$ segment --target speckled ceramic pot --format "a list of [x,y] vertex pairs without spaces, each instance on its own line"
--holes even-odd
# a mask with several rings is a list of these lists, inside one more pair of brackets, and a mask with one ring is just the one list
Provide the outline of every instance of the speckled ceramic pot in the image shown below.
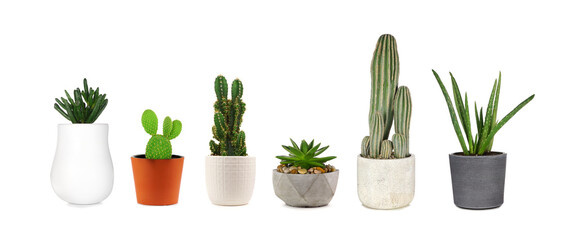
[[396,159],[371,159],[358,156],[357,166],[358,176],[358,196],[363,205],[370,208],[379,209],[392,209],[404,207],[410,204],[414,197],[415,187],[415,156],[413,155],[406,158]]

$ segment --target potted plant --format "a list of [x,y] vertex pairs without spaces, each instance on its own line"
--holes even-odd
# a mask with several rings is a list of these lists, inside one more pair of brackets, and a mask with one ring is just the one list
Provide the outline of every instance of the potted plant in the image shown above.
[[[412,105],[409,89],[405,86],[398,87],[399,63],[397,48],[395,39],[392,35],[384,34],[378,40],[371,65],[371,100],[369,118],[369,125],[370,135],[363,138],[361,152],[357,159],[358,183],[358,196],[364,206],[377,209],[392,209],[407,206],[414,199],[415,181],[415,156],[409,152],[409,135]],[[395,134],[388,140],[393,121]]]
[[281,146],[290,154],[286,156],[277,156],[281,161],[279,166],[273,170],[273,183],[275,194],[289,206],[300,207],[318,207],[327,205],[331,200],[335,193],[338,181],[339,172],[335,167],[324,163],[337,157],[334,156],[320,157],[318,156],[327,150],[329,146],[321,147],[321,144],[314,145],[314,139],[309,144],[303,139],[299,147],[291,138],[292,146]]
[[206,181],[208,196],[212,203],[218,205],[244,205],[248,203],[252,195],[255,181],[255,157],[247,156],[247,150],[245,140],[245,132],[240,130],[243,115],[246,109],[245,104],[242,100],[243,88],[242,82],[238,79],[235,79],[232,84],[231,93],[232,98],[228,100],[228,86],[225,77],[219,75],[215,80],[215,91],[217,99],[214,105],[215,112],[214,117],[214,126],[212,127],[213,137],[217,142],[211,139],[210,144],[211,155],[206,157]]
[[[494,84],[484,116],[482,107],[478,113],[477,105],[475,101],[475,117],[477,125],[477,132],[474,138],[472,134],[467,92],[463,100],[456,80],[450,72],[454,100],[457,111],[457,116],[447,91],[438,74],[432,70],[435,77],[441,89],[447,104],[453,126],[463,151],[450,154],[449,156],[454,202],[457,207],[469,209],[487,209],[500,207],[504,201],[504,189],[507,153],[492,151],[492,147],[495,134],[521,109],[533,99],[535,95],[532,95],[518,105],[501,120],[497,122],[497,114],[501,83],[501,74]],[[468,143],[466,146],[464,138],[464,132]],[[459,125],[461,122],[462,131]]]
[[142,118],[142,125],[145,131],[152,136],[146,146],[145,154],[137,155],[131,157],[137,200],[138,203],[146,205],[169,205],[176,204],[178,200],[184,160],[184,156],[172,155],[172,146],[170,140],[176,138],[181,133],[182,125],[179,120],[172,121],[170,117],[166,117],[163,122],[163,134],[157,134],[158,124],[158,120],[157,115],[149,109],[144,111]]
[[95,90],[88,87],[87,80],[83,79],[84,90],[75,89],[72,97],[66,90],[66,98],[55,99],[54,108],[72,124],[59,124],[56,151],[51,171],[51,182],[54,192],[63,200],[73,204],[93,204],[101,202],[109,196],[113,187],[113,167],[108,144],[108,124],[98,124],[94,123],[108,104],[105,94],[99,94],[99,88]]

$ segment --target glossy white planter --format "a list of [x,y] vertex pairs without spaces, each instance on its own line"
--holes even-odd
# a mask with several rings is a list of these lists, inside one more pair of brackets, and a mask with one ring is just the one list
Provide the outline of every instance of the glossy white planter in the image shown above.
[[410,204],[414,197],[415,187],[415,156],[411,155],[410,157],[398,159],[371,159],[358,156],[357,166],[358,176],[358,196],[363,205],[370,208],[381,209],[392,209],[404,207]]
[[58,130],[57,147],[51,171],[51,182],[53,189],[58,196],[63,200],[73,204],[93,204],[101,202],[109,196],[113,187],[114,172],[108,144],[108,124],[58,124]]
[[206,180],[207,190],[210,201],[214,204],[232,206],[248,204],[252,196],[255,182],[255,157],[245,156],[206,156]]

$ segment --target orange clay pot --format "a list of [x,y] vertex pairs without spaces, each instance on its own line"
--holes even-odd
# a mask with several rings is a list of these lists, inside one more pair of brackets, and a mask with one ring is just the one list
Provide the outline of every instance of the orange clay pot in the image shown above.
[[137,200],[138,204],[151,205],[169,205],[176,204],[178,201],[184,158],[184,157],[176,155],[172,155],[172,159],[146,159],[144,154],[142,155],[136,155],[131,157]]

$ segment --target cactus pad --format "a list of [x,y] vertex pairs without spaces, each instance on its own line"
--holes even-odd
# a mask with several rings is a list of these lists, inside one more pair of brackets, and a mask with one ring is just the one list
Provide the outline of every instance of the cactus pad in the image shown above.
[[153,135],[153,136],[157,134],[158,125],[158,121],[157,116],[152,110],[148,109],[143,112],[142,119],[142,124],[145,130],[148,134]]
[[153,135],[147,144],[145,157],[148,159],[170,159],[172,154],[172,149],[171,142],[167,138],[162,135]]
[[150,159],[170,159],[172,155],[172,148],[170,140],[176,138],[180,134],[182,127],[181,121],[177,120],[172,121],[170,117],[167,116],[163,122],[163,134],[161,135],[157,134],[158,121],[156,115],[153,111],[148,109],[143,113],[142,120],[142,124],[146,132],[152,136],[146,146],[145,158]]

